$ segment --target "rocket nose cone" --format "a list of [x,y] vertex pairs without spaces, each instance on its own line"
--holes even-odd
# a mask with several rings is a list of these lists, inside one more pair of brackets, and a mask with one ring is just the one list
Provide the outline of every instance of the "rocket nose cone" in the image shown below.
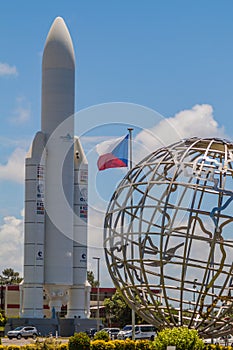
[[74,69],[75,65],[75,59],[74,50],[71,37],[64,21],[61,17],[57,17],[54,21],[51,27],[46,40],[43,56],[42,69],[53,68],[63,68]]

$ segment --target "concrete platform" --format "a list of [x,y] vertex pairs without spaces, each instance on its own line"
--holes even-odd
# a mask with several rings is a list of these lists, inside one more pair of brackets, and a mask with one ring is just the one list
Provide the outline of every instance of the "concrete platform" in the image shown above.
[[72,319],[60,318],[53,318],[49,319],[45,318],[44,319],[30,318],[9,318],[7,323],[5,327],[5,336],[8,331],[13,329],[19,326],[24,326],[31,325],[36,327],[41,336],[47,336],[51,335],[55,336],[57,331],[57,335],[63,337],[68,337],[72,335],[77,332],[83,332],[87,331],[91,328],[97,328],[97,319],[84,319],[76,318]]

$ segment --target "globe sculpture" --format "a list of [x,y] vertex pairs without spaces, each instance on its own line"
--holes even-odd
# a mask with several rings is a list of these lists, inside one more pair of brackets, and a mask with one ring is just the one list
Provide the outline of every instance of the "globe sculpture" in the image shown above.
[[233,143],[215,138],[190,138],[155,151],[128,172],[114,193],[108,207],[105,218],[104,244],[107,266],[116,288],[121,291],[127,303],[146,321],[155,325],[158,329],[184,325],[198,330],[201,336],[217,336],[231,332],[233,323],[232,297],[233,279]]

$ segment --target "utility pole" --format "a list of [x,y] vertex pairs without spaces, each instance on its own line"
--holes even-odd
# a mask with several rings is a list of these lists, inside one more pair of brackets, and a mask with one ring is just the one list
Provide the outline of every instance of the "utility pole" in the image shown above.
[[101,330],[100,329],[100,257],[93,257],[94,260],[97,260],[97,284],[98,282],[97,289],[97,331]]
[[[132,168],[132,156],[133,158],[132,151],[132,136],[133,128],[128,128],[129,134],[129,170],[133,169]],[[135,340],[135,311],[132,307],[131,314],[132,332],[132,340]],[[133,198],[131,195],[131,221],[133,221]],[[132,263],[133,263],[134,256],[133,245],[132,247],[131,253]],[[132,224],[131,226],[131,231],[132,229]],[[133,236],[132,238],[132,243],[133,241]]]

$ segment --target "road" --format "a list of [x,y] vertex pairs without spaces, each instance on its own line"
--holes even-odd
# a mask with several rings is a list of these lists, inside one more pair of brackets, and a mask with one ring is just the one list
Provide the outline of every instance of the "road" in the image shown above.
[[[33,338],[25,339],[21,338],[20,340],[13,338],[15,339],[8,339],[7,337],[3,337],[2,339],[1,337],[2,343],[2,345],[12,345],[12,344],[20,346],[22,345],[31,344],[35,343],[35,340],[31,339]],[[68,342],[68,338],[62,338],[58,337],[57,339],[55,337],[51,339],[55,340],[53,341],[57,340],[58,342],[64,343]],[[45,340],[45,339],[49,339],[51,338],[46,338],[40,337],[37,339],[41,342]]]

